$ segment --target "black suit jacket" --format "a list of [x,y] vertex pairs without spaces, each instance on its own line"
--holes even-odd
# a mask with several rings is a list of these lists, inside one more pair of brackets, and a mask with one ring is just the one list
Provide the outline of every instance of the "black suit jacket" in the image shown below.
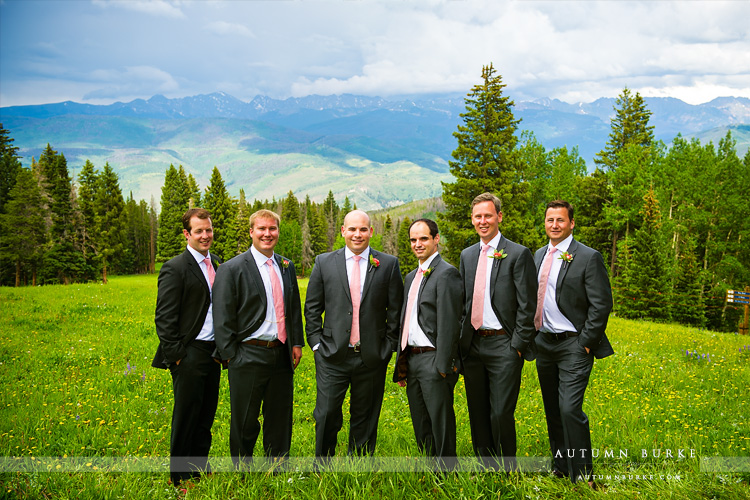
[[[579,335],[578,341],[581,346],[589,348],[598,359],[615,353],[605,333],[608,320],[613,304],[611,289],[606,269],[601,254],[597,251],[580,243],[573,239],[567,251],[574,257],[571,262],[563,261],[556,283],[556,302],[560,311],[575,327]],[[536,251],[534,256],[537,274],[547,252],[548,244]]]
[[[226,360],[235,357],[239,344],[259,328],[265,319],[268,302],[262,278],[251,250],[245,252],[231,259],[218,268],[213,288],[214,300],[213,313],[215,338],[220,358]],[[301,304],[294,263],[275,253],[274,258],[281,269],[285,312],[285,323],[287,335],[286,347],[289,351],[290,366],[293,370],[292,346],[304,346],[304,339],[301,312]]]
[[[423,276],[415,304],[419,326],[436,349],[436,369],[441,373],[452,373],[458,361],[458,343],[460,336],[463,299],[463,286],[459,272],[456,268],[443,260],[438,254],[430,264],[428,276]],[[399,330],[398,352],[394,382],[403,379],[398,370],[399,360],[402,355],[400,337],[403,331],[409,291],[417,273],[417,268],[407,275],[404,286],[404,297]]]
[[[502,234],[496,251],[502,250],[507,254],[506,258],[491,258],[492,268],[490,279],[490,297],[493,310],[503,327],[511,337],[511,347],[520,352],[526,360],[533,360],[535,356],[535,348],[533,340],[536,335],[534,324],[534,317],[536,309],[537,281],[530,249],[506,239]],[[460,273],[463,279],[465,298],[463,325],[460,343],[462,357],[466,357],[469,351],[474,332],[471,322],[471,315],[475,277],[480,251],[480,244],[476,243],[462,251],[460,261]]]
[[[187,248],[183,253],[163,264],[158,279],[158,289],[155,316],[156,331],[160,341],[156,354],[152,362],[153,367],[165,369],[171,364],[186,357],[186,345],[196,338],[203,326],[211,301],[211,291],[199,265]],[[222,260],[211,253],[213,266],[216,270]]]
[[[345,261],[345,248],[317,256],[308,284],[305,306],[306,331],[308,343],[311,347],[320,344],[318,353],[331,362],[337,363],[343,360],[348,349],[353,311]],[[403,285],[396,257],[370,249],[370,255],[379,261],[379,266],[374,266],[371,259],[368,265],[360,305],[360,340],[362,361],[370,368],[389,361],[396,346],[403,291]]]

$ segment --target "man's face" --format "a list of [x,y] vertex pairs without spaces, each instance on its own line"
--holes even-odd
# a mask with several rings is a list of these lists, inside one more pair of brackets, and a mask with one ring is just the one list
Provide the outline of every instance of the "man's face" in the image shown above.
[[195,216],[190,219],[191,232],[189,232],[183,228],[183,233],[187,240],[188,245],[203,255],[206,256],[213,241],[213,230],[210,218],[204,219]]
[[430,233],[429,227],[423,222],[418,222],[413,224],[410,230],[410,242],[412,250],[421,264],[424,262],[437,251],[439,240],[439,233],[433,238]]
[[553,246],[555,246],[567,238],[571,234],[574,227],[574,220],[569,219],[569,214],[567,208],[563,207],[547,209],[545,216],[545,231]]
[[353,211],[346,215],[344,222],[341,229],[341,234],[345,241],[347,247],[355,254],[359,255],[369,246],[369,242],[373,232],[369,219],[366,213],[358,211]]
[[279,238],[279,227],[274,218],[266,217],[257,217],[254,222],[253,227],[250,228],[250,236],[252,239],[252,245],[262,254],[270,258],[277,243]]
[[477,233],[485,244],[489,243],[499,232],[499,224],[502,220],[502,212],[497,212],[493,201],[485,201],[476,204],[472,210],[472,223]]

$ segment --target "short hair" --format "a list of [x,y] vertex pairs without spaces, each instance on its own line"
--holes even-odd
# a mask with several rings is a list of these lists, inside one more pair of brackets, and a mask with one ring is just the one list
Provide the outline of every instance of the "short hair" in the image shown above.
[[280,225],[280,216],[276,213],[270,210],[265,209],[261,209],[250,215],[249,222],[249,227],[254,229],[254,223],[256,219],[261,218],[269,218],[275,220],[277,226]]
[[574,220],[574,209],[572,205],[568,202],[563,200],[555,200],[547,203],[545,211],[545,219],[546,215],[548,209],[553,208],[563,208],[567,209],[569,218],[571,221]]
[[493,203],[497,213],[501,213],[502,203],[498,197],[491,193],[485,192],[475,197],[471,204],[472,212],[475,205],[483,202],[490,201]]
[[191,232],[191,218],[196,217],[203,220],[209,219],[210,221],[211,215],[208,210],[201,208],[191,208],[186,211],[183,215],[181,220],[184,229],[189,233]]
[[429,230],[430,234],[433,239],[439,234],[439,229],[437,223],[433,220],[426,218],[421,218],[412,222],[409,227],[408,232],[410,236],[410,231],[413,226],[417,223],[422,223],[426,224]]

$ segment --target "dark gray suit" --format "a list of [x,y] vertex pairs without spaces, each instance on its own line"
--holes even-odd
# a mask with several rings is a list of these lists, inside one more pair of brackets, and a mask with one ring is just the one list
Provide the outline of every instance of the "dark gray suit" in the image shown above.
[[[458,270],[437,255],[429,265],[430,272],[422,278],[415,304],[419,326],[436,350],[417,354],[410,352],[409,348],[403,352],[399,341],[394,383],[407,378],[407,394],[413,426],[419,450],[426,455],[442,457],[441,467],[452,468],[456,465],[456,426],[453,405],[453,391],[459,375],[453,370],[458,363],[458,342],[460,335],[463,298],[463,285]],[[404,288],[404,299],[400,331],[403,332],[409,291],[417,273],[416,269],[407,275]]]
[[[569,476],[573,482],[592,472],[591,442],[588,418],[582,409],[585,390],[588,384],[594,357],[603,358],[614,353],[605,331],[612,305],[612,296],[606,269],[601,254],[573,239],[567,251],[574,257],[570,262],[563,261],[555,286],[556,303],[560,311],[575,327],[575,331],[552,336],[541,331],[536,339],[537,349],[537,369],[546,415],[550,443],[556,469]],[[535,263],[538,272],[544,260],[548,246],[544,246],[535,252]],[[574,457],[569,457],[568,450]]]
[[[293,404],[293,371],[292,346],[304,346],[300,298],[294,264],[275,253],[273,257],[281,269],[287,339],[285,344],[276,348],[246,344],[242,342],[259,328],[265,320],[268,300],[261,275],[251,249],[219,266],[213,287],[214,299],[213,317],[217,347],[222,359],[229,360],[229,377],[231,414],[230,437],[230,452],[235,465],[243,458],[251,457],[260,431],[259,416],[262,404],[264,421],[263,430],[263,444],[266,457],[283,457],[288,455],[291,443]],[[288,262],[288,267],[284,267],[284,261]]]
[[[515,468],[516,438],[514,414],[520,389],[523,361],[518,352],[527,360],[534,359],[533,340],[536,334],[533,321],[536,308],[536,294],[537,284],[531,252],[526,248],[501,236],[497,249],[505,252],[508,257],[492,259],[490,281],[490,299],[492,307],[506,334],[484,337],[477,335],[471,324],[471,315],[475,277],[480,251],[479,242],[461,252],[460,272],[463,279],[465,296],[464,317],[460,345],[474,453],[480,457],[509,457],[505,462],[505,468]],[[491,460],[486,465],[494,465]]]
[[[220,378],[220,365],[211,357],[215,347],[214,342],[195,341],[204,324],[211,301],[211,291],[199,264],[187,248],[182,254],[164,263],[159,274],[155,321],[156,330],[160,341],[152,363],[152,367],[170,370],[173,382],[174,404],[171,428],[170,451],[171,482],[176,485],[185,479],[197,477],[201,471],[209,470],[207,459],[212,440],[211,429],[217,408]],[[211,255],[214,268],[222,261]]]
[[317,396],[314,414],[316,422],[316,457],[327,457],[335,454],[337,435],[343,424],[342,406],[347,390],[351,384],[349,454],[373,454],[377,438],[377,426],[383,397],[387,365],[396,347],[403,288],[398,262],[395,257],[370,249],[370,255],[379,261],[378,267],[368,262],[360,305],[360,351],[349,347],[353,311],[345,262],[345,248],[317,256],[308,284],[305,306],[306,331],[308,344],[312,347],[319,344],[315,353]]

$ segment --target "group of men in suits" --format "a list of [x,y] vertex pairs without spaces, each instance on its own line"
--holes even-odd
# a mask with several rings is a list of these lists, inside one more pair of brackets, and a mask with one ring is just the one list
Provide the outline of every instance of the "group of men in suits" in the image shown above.
[[[464,377],[474,453],[490,468],[517,470],[515,414],[524,360],[536,359],[556,476],[575,482],[592,474],[589,422],[581,407],[594,359],[614,353],[604,332],[613,299],[601,254],[573,239],[573,208],[565,201],[550,202],[545,213],[545,229],[551,241],[532,256],[530,250],[505,238],[498,230],[503,217],[499,198],[485,192],[472,200],[471,221],[481,241],[462,251],[458,270],[441,258],[438,251],[440,236],[436,222],[419,218],[409,228],[409,243],[420,264],[402,282],[397,258],[370,248],[373,231],[368,214],[357,209],[345,215],[341,230],[345,247],[317,257],[309,280],[304,308],[307,340],[315,359],[317,392],[314,416],[316,423],[315,466],[324,466],[334,454],[343,419],[342,405],[348,390],[350,395],[349,455],[373,455],[388,365],[394,350],[397,354],[393,381],[405,386],[419,451],[434,458],[440,470],[456,467],[456,425],[452,394],[460,372]],[[218,395],[220,363],[228,364],[231,408],[230,451],[236,466],[251,458],[260,431],[259,414],[263,411],[263,444],[266,456],[283,460],[290,453],[294,370],[301,359],[304,341],[299,290],[292,261],[273,253],[279,237],[279,215],[264,209],[250,216],[251,249],[223,264],[209,255],[213,229],[206,211],[193,208],[182,217],[187,250],[161,267],[155,324],[161,342],[153,365],[171,370],[174,390],[171,448],[172,481],[176,484],[210,470],[207,458]]]

